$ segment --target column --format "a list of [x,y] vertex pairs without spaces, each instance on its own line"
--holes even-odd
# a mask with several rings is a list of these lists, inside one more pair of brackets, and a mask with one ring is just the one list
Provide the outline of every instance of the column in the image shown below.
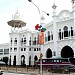
[[75,35],[75,0],[72,0],[72,8],[74,21],[73,30],[74,28],[74,37]]
[[[53,53],[55,51],[56,52],[56,56],[55,57],[58,56],[57,45],[57,35],[58,35],[57,31],[56,18],[56,9],[57,5],[56,7],[55,2],[52,7],[53,9],[53,38],[54,44],[54,48]],[[53,56],[54,57],[54,53]]]
[[[74,33],[73,34],[75,38],[75,0],[70,1],[72,2],[72,6],[73,16],[74,22],[73,27]],[[75,49],[74,47],[74,51],[75,53]],[[74,56],[75,58],[75,54],[74,52]],[[75,42],[74,45],[75,47]]]

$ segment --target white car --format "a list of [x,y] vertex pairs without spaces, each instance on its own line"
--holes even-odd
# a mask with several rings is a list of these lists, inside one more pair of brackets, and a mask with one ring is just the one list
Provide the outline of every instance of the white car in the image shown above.
[[5,62],[1,61],[0,60],[0,65],[5,65]]

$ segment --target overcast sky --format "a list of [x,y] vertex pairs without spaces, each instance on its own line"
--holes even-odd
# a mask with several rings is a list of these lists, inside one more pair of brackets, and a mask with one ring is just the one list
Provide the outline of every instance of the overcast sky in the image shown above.
[[[27,1],[29,0],[0,0],[0,44],[3,43],[8,43],[9,41],[9,34],[11,30],[11,27],[6,23],[11,20],[12,20],[12,14],[13,16],[16,12],[18,8],[18,10],[21,16],[23,21],[26,22],[26,27],[24,28],[27,28],[31,30],[35,30],[35,25],[39,23],[40,21],[38,9],[30,2]],[[54,0],[32,0],[34,4],[35,3],[37,5],[40,11],[40,12],[44,11],[49,13],[50,15],[51,16],[47,16],[47,15],[43,13],[43,14],[45,18],[45,23],[47,23],[51,22],[52,18],[52,11],[53,13],[52,7]],[[57,5],[57,9],[56,10],[57,14],[63,10],[67,10],[72,11],[72,7],[71,0],[55,0],[55,4]]]

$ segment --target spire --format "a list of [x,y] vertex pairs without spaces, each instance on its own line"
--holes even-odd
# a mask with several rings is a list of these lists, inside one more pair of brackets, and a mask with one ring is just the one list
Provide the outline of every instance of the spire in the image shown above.
[[45,18],[43,14],[43,11],[42,13],[41,20],[45,20]]
[[75,0],[71,0],[72,4],[72,11],[75,11]]
[[55,0],[54,0],[53,7],[52,5],[53,11],[53,16],[56,16],[56,7],[57,7],[55,3]]
[[57,6],[55,4],[55,0],[54,1],[54,3],[52,7],[54,9],[56,9]]

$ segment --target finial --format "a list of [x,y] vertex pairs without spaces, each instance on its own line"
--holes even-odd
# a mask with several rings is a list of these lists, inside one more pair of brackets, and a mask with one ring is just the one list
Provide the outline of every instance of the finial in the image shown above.
[[42,13],[41,20],[45,20],[45,17],[43,15],[43,10]]
[[45,20],[45,17],[43,16],[42,15],[41,20]]
[[55,4],[55,0],[54,1],[54,3],[52,7],[54,9],[56,9],[57,6]]
[[12,20],[13,18],[13,13],[12,15]]

